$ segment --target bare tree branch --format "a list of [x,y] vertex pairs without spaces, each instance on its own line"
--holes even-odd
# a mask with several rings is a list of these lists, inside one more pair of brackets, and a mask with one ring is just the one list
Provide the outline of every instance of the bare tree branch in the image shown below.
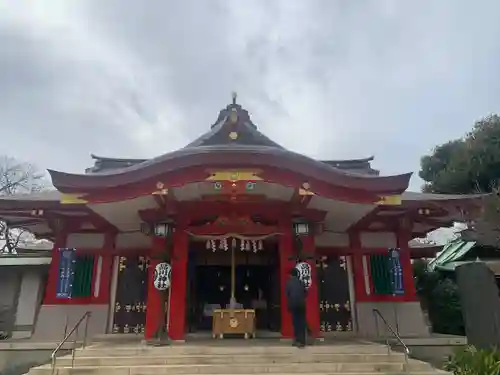
[[[0,196],[8,196],[18,194],[38,192],[43,189],[45,185],[44,180],[44,174],[40,172],[31,164],[17,161],[16,159],[6,156],[0,156]],[[3,243],[0,248],[0,252],[12,254],[16,253],[16,249],[26,236],[30,232],[26,229],[21,227],[16,227],[14,223],[10,223],[4,218],[0,217],[0,239]]]
[[15,159],[5,156],[0,156],[0,195],[9,195],[36,192],[43,188],[44,184],[44,174],[40,172],[32,165],[28,163],[19,162]]

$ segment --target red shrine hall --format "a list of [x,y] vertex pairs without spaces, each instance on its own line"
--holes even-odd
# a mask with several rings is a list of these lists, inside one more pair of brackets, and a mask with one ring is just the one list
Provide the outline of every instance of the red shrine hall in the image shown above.
[[307,321],[315,337],[341,331],[370,336],[377,330],[372,309],[377,309],[404,335],[424,335],[428,332],[415,291],[411,266],[412,258],[432,257],[437,248],[409,248],[410,240],[476,212],[479,202],[476,196],[441,195],[406,192],[411,175],[382,176],[371,167],[372,157],[352,160],[315,160],[286,149],[260,132],[248,113],[235,99],[220,112],[207,132],[183,148],[151,159],[132,159],[92,156],[95,164],[80,175],[49,170],[55,191],[0,199],[0,215],[12,225],[27,228],[39,237],[53,240],[52,260],[33,334],[36,338],[61,337],[62,321],[76,322],[85,311],[92,311],[89,334],[137,334],[151,340],[165,327],[171,340],[189,339],[189,334],[205,332],[217,338],[234,332],[248,338],[273,333],[284,338],[292,335],[291,317],[286,309],[284,285],[291,269],[299,264],[310,285],[307,297]]

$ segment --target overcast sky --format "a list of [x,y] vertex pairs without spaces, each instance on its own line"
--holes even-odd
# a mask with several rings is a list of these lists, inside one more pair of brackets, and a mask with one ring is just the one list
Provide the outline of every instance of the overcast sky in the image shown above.
[[[78,172],[91,165],[90,153],[120,157],[153,157],[183,146],[208,129],[221,109],[230,102],[232,90],[238,91],[238,101],[249,110],[260,130],[289,149],[317,158],[336,159],[376,156],[374,166],[387,175],[419,170],[419,158],[437,144],[460,136],[470,129],[474,121],[500,109],[500,0],[324,0],[226,0],[138,1],[127,0],[0,0],[0,101],[1,153],[36,163],[39,167]],[[417,190],[422,182],[414,177],[411,189]]]

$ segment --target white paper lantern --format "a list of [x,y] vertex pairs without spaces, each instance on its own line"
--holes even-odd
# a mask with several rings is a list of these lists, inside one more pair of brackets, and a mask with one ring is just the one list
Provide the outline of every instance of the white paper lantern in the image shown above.
[[156,289],[161,291],[166,290],[170,287],[171,281],[171,271],[172,269],[170,264],[163,262],[156,265],[154,273],[154,280],[153,282]]
[[297,269],[299,275],[299,279],[303,282],[307,290],[311,287],[312,283],[312,271],[311,266],[309,263],[305,262],[301,262],[297,264],[296,264],[295,268]]

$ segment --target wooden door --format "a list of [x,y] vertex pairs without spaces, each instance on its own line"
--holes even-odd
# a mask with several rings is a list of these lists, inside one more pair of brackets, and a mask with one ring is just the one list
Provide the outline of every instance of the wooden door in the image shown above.
[[114,311],[114,321],[112,333],[144,333],[146,318],[146,308],[148,285],[148,274],[149,260],[141,256],[131,256],[127,257],[120,257],[119,261],[118,278]]
[[352,331],[352,316],[347,265],[347,261],[345,256],[323,256],[317,263],[317,268],[320,308],[320,329],[323,332],[340,331]]

